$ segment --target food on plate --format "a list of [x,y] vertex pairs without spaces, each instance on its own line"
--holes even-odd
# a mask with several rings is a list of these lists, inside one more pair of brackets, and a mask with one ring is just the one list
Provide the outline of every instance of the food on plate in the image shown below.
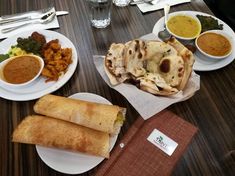
[[41,53],[42,47],[46,42],[45,36],[37,32],[33,32],[30,37],[24,38],[20,38],[22,37],[17,38],[17,44],[12,46],[11,47],[7,53],[8,54],[0,54],[3,56],[0,56],[0,57],[4,57],[4,60],[10,57],[17,56],[25,55],[28,54],[32,54],[40,56],[42,56]]
[[77,151],[85,153],[104,157],[109,158],[109,134],[104,132],[99,131],[88,128],[75,124],[54,118],[37,115],[33,115],[31,116],[27,116],[18,126],[13,133],[12,141],[15,142],[30,144],[34,144],[43,146],[56,148],[65,149],[73,151]]
[[68,67],[72,62],[72,49],[70,48],[62,48],[60,44],[58,39],[54,39],[56,40],[52,40],[45,44],[42,49],[42,53],[44,60],[45,64],[44,68],[42,72],[42,76],[46,77],[48,79],[45,81],[56,81],[58,80],[60,76],[66,72]]
[[93,155],[109,158],[110,142],[110,136],[118,133],[124,121],[125,109],[117,106],[96,103],[73,99],[52,95],[46,95],[38,100],[34,107],[34,111],[42,115],[35,115],[27,116],[16,128],[13,133],[12,141],[21,143],[41,145],[41,146],[50,147],[80,152]]
[[0,63],[5,60],[9,58],[9,54],[0,54]]
[[41,34],[38,33],[38,32],[34,32],[27,38],[20,38],[22,37],[17,38],[17,43],[16,47],[18,47],[27,52],[28,53],[33,53],[33,54],[41,56],[41,51],[43,46],[46,42],[46,41],[45,37]]
[[212,16],[196,15],[196,16],[199,20],[201,24],[202,30],[201,32],[204,32],[210,30],[223,30],[223,24],[219,24],[218,20],[214,19]]
[[15,46],[12,46],[10,50],[8,52],[9,57],[19,56],[27,54],[30,54],[28,53],[24,50],[19,47]]
[[42,46],[45,44],[46,44],[46,40],[45,36],[35,31],[35,33],[34,31],[31,35],[31,38],[36,41]]
[[117,44],[113,43],[110,47],[108,52],[104,60],[104,68],[107,75],[112,85],[116,85],[120,83],[127,82],[134,83],[138,87],[143,90],[156,95],[160,95],[167,96],[175,94],[180,91],[184,89],[188,81],[192,71],[192,67],[194,62],[194,58],[192,52],[189,50],[175,38],[171,38],[167,43],[159,41],[150,41],[136,40],[130,41],[124,44],[119,43]]
[[18,56],[10,58],[6,60],[2,63],[1,72],[1,79],[5,81],[12,84],[20,84],[25,83],[30,81],[39,75],[41,71],[43,66],[43,62],[41,58],[35,55],[21,55],[23,56]]
[[45,95],[37,101],[34,107],[34,111],[37,113],[67,121],[97,130],[113,134],[118,134],[121,127],[124,121],[125,117],[125,113],[126,109],[115,105],[110,105],[91,102],[80,100],[63,97],[54,95]]
[[222,34],[211,31],[207,31],[209,32],[202,33],[198,38],[197,37],[196,44],[199,48],[202,51],[209,55],[218,57],[225,56],[226,56],[231,53],[232,49],[231,43],[230,42],[228,38],[223,35]]
[[28,54],[32,54],[40,56],[44,59],[45,65],[44,63],[44,68],[41,74],[42,76],[46,78],[46,82],[51,81],[57,81],[61,75],[65,74],[69,66],[72,62],[72,49],[70,48],[62,48],[60,43],[58,39],[50,40],[52,41],[47,42],[45,36],[35,31],[29,36],[25,38],[20,38],[22,37],[17,38],[17,44],[12,46],[9,50],[7,54],[0,54],[0,62],[14,56],[19,56]]
[[201,30],[201,25],[198,19],[192,16],[180,14],[179,15],[175,15],[169,18],[169,19],[167,22],[166,26],[169,32],[176,37],[182,39],[193,39],[197,37],[200,34]]

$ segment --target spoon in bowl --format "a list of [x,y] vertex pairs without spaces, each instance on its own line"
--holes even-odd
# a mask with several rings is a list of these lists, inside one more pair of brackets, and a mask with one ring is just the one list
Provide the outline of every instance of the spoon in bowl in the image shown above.
[[170,10],[170,4],[169,6],[168,4],[164,6],[164,30],[158,32],[158,36],[162,41],[166,41],[170,39],[171,38],[171,34],[167,31],[166,26],[168,19],[168,14]]
[[23,24],[12,27],[5,28],[1,30],[2,33],[6,33],[12,31],[21,27],[26,26],[31,24],[35,24],[37,23],[42,24],[46,24],[50,22],[55,18],[56,14],[55,12],[51,12],[41,17],[40,19],[25,23],[23,23]]

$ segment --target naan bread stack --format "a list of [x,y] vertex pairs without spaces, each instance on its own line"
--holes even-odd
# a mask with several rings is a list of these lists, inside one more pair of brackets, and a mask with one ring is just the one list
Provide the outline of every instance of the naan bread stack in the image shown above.
[[136,40],[130,41],[124,44],[120,43],[111,45],[107,54],[104,60],[104,65],[105,71],[112,85],[116,85],[125,82],[129,82],[133,83],[143,90],[153,94],[158,95],[167,96],[175,94],[180,91],[184,89],[190,77],[192,70],[194,59],[192,52],[177,40],[175,38],[171,38],[167,43],[159,41],[150,41]]
[[118,134],[125,118],[126,109],[118,106],[89,102],[81,100],[73,99],[52,95],[46,95],[37,101],[34,107],[35,112],[42,115],[37,115],[27,116],[18,126],[13,133],[13,142],[17,142],[31,144],[35,144],[50,147],[72,150],[108,158],[109,156],[109,149],[110,135]]

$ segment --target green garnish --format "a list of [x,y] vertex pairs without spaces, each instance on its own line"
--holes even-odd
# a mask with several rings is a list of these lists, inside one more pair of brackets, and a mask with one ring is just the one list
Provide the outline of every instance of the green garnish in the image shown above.
[[223,30],[223,24],[219,24],[218,22],[219,21],[210,16],[196,15],[200,22],[202,27],[202,31],[200,32],[204,32],[210,30]]
[[19,38],[21,37],[17,38],[17,44],[16,46],[22,49],[23,50],[24,50],[28,53],[32,53],[36,55],[41,55],[42,45],[42,44],[38,42],[31,37],[25,38]]
[[1,62],[9,58],[9,55],[7,54],[0,54],[0,62]]

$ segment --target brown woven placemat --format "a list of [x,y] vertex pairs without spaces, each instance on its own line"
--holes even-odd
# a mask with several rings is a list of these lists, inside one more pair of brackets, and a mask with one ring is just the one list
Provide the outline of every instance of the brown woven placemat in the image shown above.
[[[140,117],[139,117],[124,136],[122,140],[118,143],[111,153],[110,158],[104,161],[97,169],[96,176],[142,176],[146,175],[151,176],[163,176],[171,174],[177,162],[181,157],[189,144],[191,140],[197,131],[197,128],[171,112],[166,110],[165,110],[145,121]],[[173,154],[170,156],[166,154],[151,143],[146,139],[154,129],[157,129],[178,143],[177,147]]]

